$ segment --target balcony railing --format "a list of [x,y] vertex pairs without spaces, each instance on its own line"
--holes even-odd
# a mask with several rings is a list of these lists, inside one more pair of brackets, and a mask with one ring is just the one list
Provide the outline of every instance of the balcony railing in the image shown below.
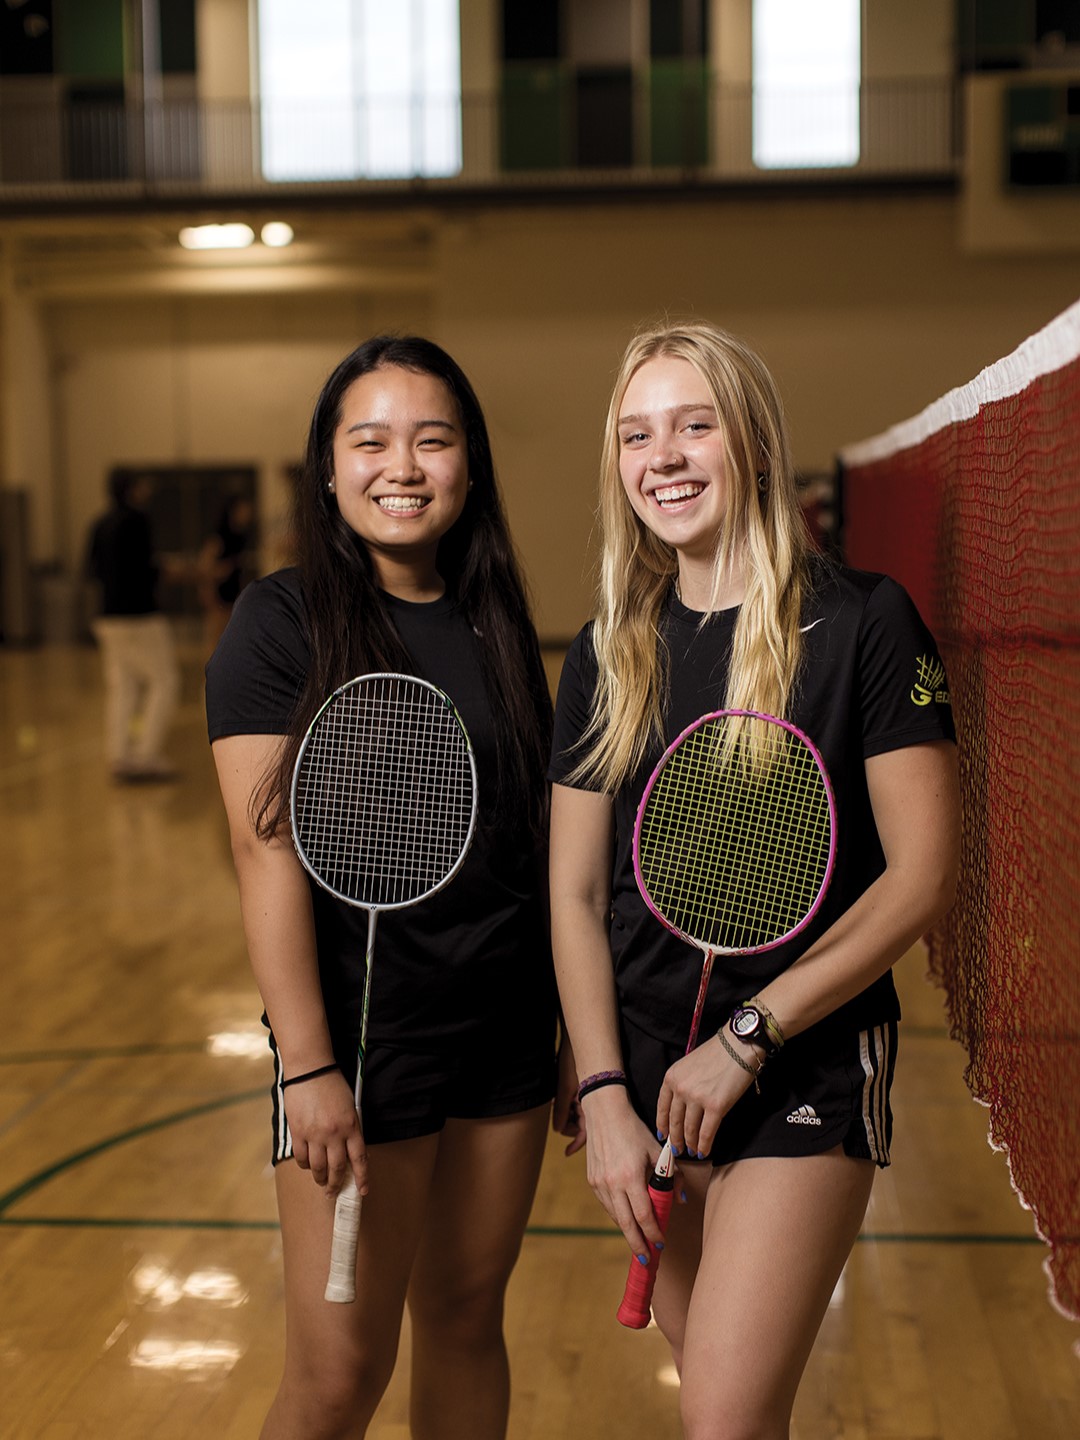
[[[957,170],[956,91],[951,80],[865,82],[858,95],[858,159],[851,165],[760,169],[753,160],[754,96],[750,89],[712,84],[705,76],[666,84],[656,72],[647,81],[584,90],[554,65],[518,74],[508,67],[500,96],[464,96],[460,102],[401,101],[392,114],[359,105],[351,112],[314,102],[270,115],[256,102],[165,101],[139,105],[118,98],[101,100],[16,97],[0,82],[0,204],[223,197],[410,189],[420,182],[427,188],[608,187],[676,183],[688,186],[804,181],[949,178]],[[791,94],[787,99],[806,126],[833,97]],[[295,161],[270,163],[271,139],[284,133]],[[373,152],[371,136],[395,136],[392,161]]]

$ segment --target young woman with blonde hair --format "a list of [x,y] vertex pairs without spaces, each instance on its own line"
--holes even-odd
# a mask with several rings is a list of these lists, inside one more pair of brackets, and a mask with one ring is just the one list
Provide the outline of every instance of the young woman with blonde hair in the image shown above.
[[[635,338],[624,356],[608,414],[601,473],[602,561],[598,616],[572,644],[560,682],[552,766],[551,889],[555,958],[564,1015],[576,1057],[590,1183],[639,1260],[661,1239],[646,1186],[663,1137],[672,1140],[688,1202],[672,1214],[654,1297],[654,1313],[680,1368],[683,1425],[688,1440],[784,1440],[805,1362],[866,1210],[876,1166],[889,1164],[891,1086],[899,1009],[890,967],[951,904],[957,863],[958,811],[954,735],[944,676],[932,639],[902,587],[885,577],[842,568],[813,552],[801,513],[780,400],[765,365],[746,345],[708,323],[695,322],[650,330]],[[774,952],[716,964],[696,1048],[684,1057],[701,956],[661,927],[637,893],[631,854],[633,819],[647,778],[666,746],[700,715],[725,707],[780,715],[806,731],[823,755],[837,797],[837,865],[822,908],[800,936]]]

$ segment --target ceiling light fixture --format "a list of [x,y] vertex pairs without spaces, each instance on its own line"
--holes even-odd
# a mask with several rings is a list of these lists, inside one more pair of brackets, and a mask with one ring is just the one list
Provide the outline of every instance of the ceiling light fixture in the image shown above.
[[280,248],[290,245],[294,237],[294,232],[291,226],[285,222],[269,222],[262,226],[260,237],[264,245],[274,248]]
[[183,228],[179,234],[179,242],[185,249],[233,249],[246,248],[254,242],[254,232],[250,226],[240,223],[210,224]]

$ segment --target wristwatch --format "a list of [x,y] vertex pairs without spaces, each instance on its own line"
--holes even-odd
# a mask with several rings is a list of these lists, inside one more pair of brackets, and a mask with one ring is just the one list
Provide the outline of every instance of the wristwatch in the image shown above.
[[769,1057],[778,1053],[780,1047],[770,1030],[765,1014],[753,1004],[742,1004],[732,1012],[728,1024],[732,1034],[741,1041],[755,1043],[761,1045]]

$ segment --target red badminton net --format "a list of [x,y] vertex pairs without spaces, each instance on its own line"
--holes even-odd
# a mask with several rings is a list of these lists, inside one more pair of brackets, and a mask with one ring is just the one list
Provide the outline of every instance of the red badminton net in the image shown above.
[[1080,310],[1078,303],[965,388],[951,392],[916,419],[840,454],[846,557],[857,567],[888,572],[908,587],[939,640],[948,672],[960,749],[965,832],[959,902],[928,938],[931,972],[945,988],[951,1032],[968,1050],[967,1082],[975,1097],[990,1107],[990,1143],[1008,1155],[1013,1185],[1051,1251],[1045,1261],[1053,1304],[1071,1318],[1080,1319]]

